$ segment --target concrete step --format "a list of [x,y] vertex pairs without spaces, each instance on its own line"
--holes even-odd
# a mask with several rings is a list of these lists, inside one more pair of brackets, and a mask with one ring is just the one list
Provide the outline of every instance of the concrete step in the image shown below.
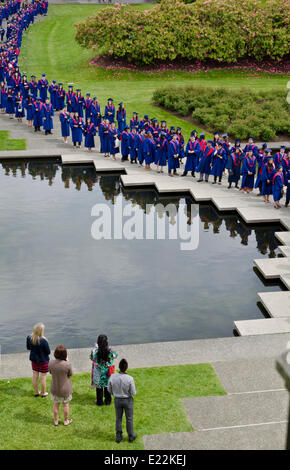
[[274,318],[290,317],[290,291],[282,292],[268,292],[258,293],[258,296],[261,302],[270,316]]
[[279,278],[281,274],[290,274],[290,263],[288,258],[273,258],[271,259],[254,259],[254,263],[259,270],[266,279],[270,279]]
[[143,437],[144,445],[146,450],[239,450],[281,450],[285,449],[287,423],[274,423],[264,425],[240,427],[198,432],[179,433],[152,435]]
[[240,336],[247,336],[266,335],[282,333],[290,333],[290,318],[284,318],[279,318],[261,319],[253,320],[235,321],[234,326],[236,330]]
[[240,393],[221,396],[189,398],[183,400],[186,411],[194,430],[204,430],[218,428],[259,424],[265,424],[273,422],[279,422],[287,420],[288,412],[289,393],[285,390],[277,391],[253,392]]

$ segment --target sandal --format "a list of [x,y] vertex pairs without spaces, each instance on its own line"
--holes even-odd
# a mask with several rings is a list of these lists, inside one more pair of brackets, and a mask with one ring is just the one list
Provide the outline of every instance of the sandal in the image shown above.
[[68,419],[68,420],[64,422],[64,426],[67,426],[71,424],[73,420],[72,419]]
[[48,392],[46,392],[40,396],[42,397],[43,398],[44,398],[48,396]]
[[54,426],[58,426],[59,424],[58,420],[57,422],[56,420],[54,423]]

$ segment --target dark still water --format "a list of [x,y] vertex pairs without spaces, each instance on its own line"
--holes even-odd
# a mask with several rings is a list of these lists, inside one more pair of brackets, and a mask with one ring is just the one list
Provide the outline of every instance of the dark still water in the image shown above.
[[[2,353],[25,351],[25,339],[36,322],[42,321],[46,326],[45,333],[52,347],[61,342],[71,348],[91,346],[99,333],[107,333],[112,344],[121,344],[232,336],[234,320],[262,318],[257,302],[257,291],[280,290],[279,285],[265,286],[253,269],[253,259],[278,255],[274,234],[280,227],[247,227],[234,215],[221,216],[209,205],[196,206],[195,221],[199,221],[199,247],[194,251],[180,251],[180,240],[94,240],[91,234],[92,223],[97,218],[91,216],[92,207],[98,203],[104,203],[110,208],[121,202],[135,207],[135,212],[145,219],[144,210],[146,203],[174,204],[177,209],[185,201],[189,208],[191,201],[177,196],[159,199],[153,190],[126,190],[121,187],[117,175],[99,176],[92,167],[63,167],[55,162],[31,161],[26,163],[2,162],[0,169],[0,300],[0,338]],[[159,217],[172,227],[177,222],[174,215],[160,211]]]

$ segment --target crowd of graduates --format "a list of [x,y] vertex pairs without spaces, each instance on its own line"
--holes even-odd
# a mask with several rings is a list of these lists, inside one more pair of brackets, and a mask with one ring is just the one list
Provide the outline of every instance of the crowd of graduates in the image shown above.
[[29,82],[25,73],[21,74],[17,63],[23,32],[34,20],[35,16],[46,14],[48,4],[46,0],[33,0],[28,4],[21,4],[21,0],[9,0],[0,10],[1,21],[6,18],[6,37],[4,41],[5,31],[2,40],[0,59],[0,109],[11,117],[15,117],[21,122],[25,115],[29,126],[33,126],[35,132],[41,131],[42,126],[46,135],[52,133],[54,112],[59,112],[62,136],[66,144],[70,135],[75,148],[80,148],[84,139],[84,145],[90,152],[95,146],[95,136],[99,134],[100,144],[100,152],[114,160],[119,152],[123,161],[130,159],[131,163],[142,165],[149,171],[154,163],[158,172],[163,173],[166,166],[169,176],[178,175],[178,169],[184,166],[181,176],[186,176],[189,171],[195,179],[195,172],[200,174],[198,182],[209,182],[209,175],[213,176],[212,184],[221,184],[223,176],[227,174],[229,190],[233,186],[248,194],[255,188],[259,188],[259,195],[263,196],[266,203],[270,202],[269,197],[273,196],[275,208],[279,209],[285,185],[287,189],[285,206],[289,206],[290,192],[290,151],[287,152],[283,145],[273,157],[266,143],[259,149],[251,137],[243,149],[238,139],[232,146],[227,135],[214,134],[213,140],[206,140],[204,133],[198,133],[194,130],[186,144],[181,128],[167,127],[166,121],[159,121],[146,115],[140,120],[137,112],[133,113],[132,118],[127,122],[126,110],[123,103],[119,103],[117,109],[110,97],[102,113],[99,101],[88,93],[84,97],[80,89],[74,90],[73,84],[69,84],[66,92],[62,84],[53,79],[50,85],[44,73],[38,81],[34,75]]

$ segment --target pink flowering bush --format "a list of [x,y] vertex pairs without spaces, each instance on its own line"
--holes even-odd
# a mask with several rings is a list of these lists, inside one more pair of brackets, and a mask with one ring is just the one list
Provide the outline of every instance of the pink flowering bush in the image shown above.
[[280,60],[289,53],[290,36],[289,31],[289,22],[290,4],[289,0],[266,0],[268,2],[248,0],[200,0],[192,4],[186,4],[177,0],[161,0],[160,4],[149,10],[141,11],[136,9],[129,5],[117,5],[100,10],[96,15],[77,25],[76,39],[79,44],[87,48],[98,44],[98,55],[110,55],[114,58],[123,58],[133,64],[151,64],[162,61],[184,60],[188,61],[197,60],[204,62],[209,59],[221,62],[235,63],[240,59],[250,58],[260,61],[264,59]]
[[269,140],[274,139],[280,134],[290,136],[290,123],[289,106],[286,100],[287,91],[274,90],[266,91],[256,91],[246,88],[235,90],[220,87],[216,88],[200,86],[189,86],[185,87],[174,87],[156,90],[153,96],[153,101],[157,104],[168,110],[177,112],[183,116],[190,115],[209,131],[226,132],[233,137],[245,139],[251,136],[257,139]]

